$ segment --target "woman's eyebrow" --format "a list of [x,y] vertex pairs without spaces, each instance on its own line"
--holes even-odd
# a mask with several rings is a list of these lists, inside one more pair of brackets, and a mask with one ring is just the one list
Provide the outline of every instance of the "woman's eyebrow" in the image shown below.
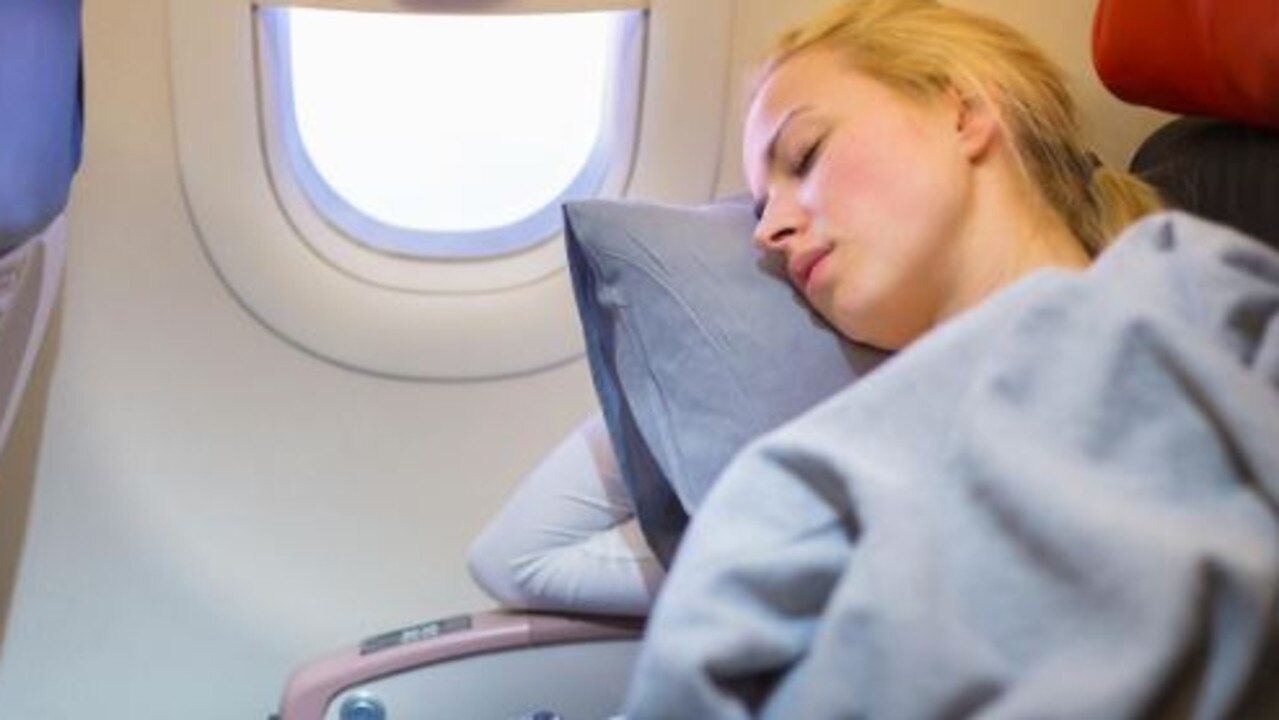
[[810,111],[811,107],[807,105],[802,105],[793,108],[786,112],[775,128],[769,140],[766,150],[766,161],[770,166],[776,158],[778,146],[782,136],[787,128],[797,117]]

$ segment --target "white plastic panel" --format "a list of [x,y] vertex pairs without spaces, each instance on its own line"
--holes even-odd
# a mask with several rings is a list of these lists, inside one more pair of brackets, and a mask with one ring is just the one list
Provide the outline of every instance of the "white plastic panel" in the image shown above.
[[[402,378],[475,379],[525,374],[573,360],[583,352],[580,330],[559,239],[526,252],[489,260],[428,262],[365,252],[365,259],[382,266],[380,277],[394,276],[398,282],[372,282],[367,274],[345,270],[313,250],[299,234],[310,232],[304,223],[291,222],[277,200],[263,147],[251,0],[169,0],[173,96],[180,173],[190,213],[211,262],[237,300],[266,327],[298,347],[342,366]],[[423,0],[406,5],[388,0],[344,3],[331,0],[307,5],[395,11],[507,13],[570,9],[646,8],[649,16],[634,165],[624,195],[691,203],[708,199],[716,186],[730,53],[731,0],[633,0],[513,0],[481,3]]]

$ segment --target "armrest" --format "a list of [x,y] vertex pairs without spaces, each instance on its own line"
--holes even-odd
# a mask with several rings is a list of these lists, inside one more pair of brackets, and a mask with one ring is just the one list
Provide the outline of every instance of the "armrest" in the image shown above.
[[[512,658],[521,653],[539,648],[601,643],[624,643],[619,660],[610,660],[615,667],[609,671],[614,681],[623,680],[629,672],[629,662],[643,630],[642,619],[499,612],[488,612],[436,620],[391,631],[324,655],[295,671],[288,682],[282,698],[279,715],[282,720],[317,720],[340,715],[333,707],[341,696],[381,706],[382,701],[365,688],[392,679],[403,686],[406,675],[446,668],[439,678],[462,669],[470,674],[500,671],[504,676],[495,679],[494,692],[502,693],[512,689],[510,671],[524,676],[532,667],[534,672],[576,673],[587,674],[601,669],[562,655],[554,664],[537,660],[517,668],[495,665],[487,669],[473,664],[465,668],[467,660],[504,654]],[[454,697],[435,696],[427,698],[437,710],[440,702],[463,702],[467,684],[450,677],[442,684]],[[419,698],[432,695],[421,687],[431,681],[424,676],[406,680],[419,686],[410,693]],[[511,707],[521,706],[510,717],[532,708],[524,698],[512,699]],[[479,717],[473,710],[458,716],[434,711],[431,716]],[[530,686],[551,689],[552,682],[532,681]],[[394,716],[408,716],[399,709]],[[616,699],[620,705],[621,685]],[[469,682],[483,682],[478,677]],[[358,717],[377,717],[373,714]]]
[[64,215],[58,215],[44,230],[0,255],[0,448],[3,448],[13,423],[57,298],[66,252],[67,224]]

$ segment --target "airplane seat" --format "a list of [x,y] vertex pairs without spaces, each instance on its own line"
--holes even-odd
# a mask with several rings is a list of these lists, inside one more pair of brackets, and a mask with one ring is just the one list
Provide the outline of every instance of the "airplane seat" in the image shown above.
[[43,335],[58,287],[65,253],[66,224],[63,216],[72,180],[81,159],[82,107],[80,45],[81,0],[8,0],[0,5],[0,140],[0,447],[6,438]]
[[1156,187],[1170,205],[1231,225],[1279,249],[1279,143],[1279,0],[1232,0],[1223,4],[1190,0],[1100,0],[1093,20],[1093,61],[1102,83],[1121,100],[1182,115],[1157,130],[1141,145],[1131,161],[1131,169]]

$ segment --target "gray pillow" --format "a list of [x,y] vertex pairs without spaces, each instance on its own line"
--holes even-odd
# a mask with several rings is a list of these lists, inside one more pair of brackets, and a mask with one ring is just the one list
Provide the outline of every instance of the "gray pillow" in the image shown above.
[[884,357],[879,351],[850,343],[832,330],[792,291],[777,260],[763,255],[750,242],[755,220],[749,201],[731,200],[697,208],[590,199],[564,206],[568,257],[592,376],[623,476],[633,496],[642,529],[657,555],[668,565],[686,523],[723,467],[752,438],[794,417],[865,374]]

